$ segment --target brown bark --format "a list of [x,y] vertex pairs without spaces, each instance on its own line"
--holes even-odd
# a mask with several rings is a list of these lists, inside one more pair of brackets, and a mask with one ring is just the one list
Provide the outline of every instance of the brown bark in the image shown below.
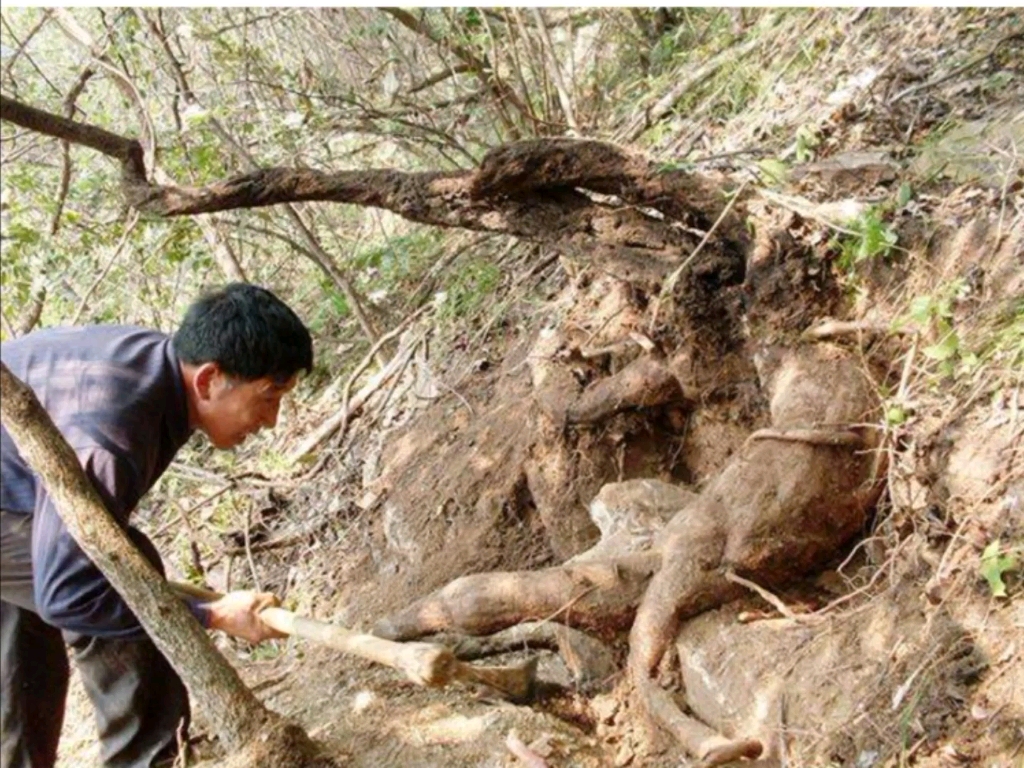
[[229,750],[237,750],[272,732],[286,738],[297,756],[312,757],[315,747],[300,729],[284,726],[281,717],[265,709],[216,649],[199,624],[144,557],[135,548],[105,507],[81,468],[75,455],[29,388],[0,363],[0,417],[25,460],[43,482],[71,536],[119,592],[187,686],[192,699]]
[[628,626],[644,590],[660,561],[660,553],[647,552],[593,563],[580,562],[534,571],[484,573],[462,577],[402,610],[383,619],[374,626],[374,635],[396,640],[407,640],[445,630],[452,630],[471,635],[488,634],[524,621],[555,619],[567,625],[603,631]]
[[123,183],[130,185],[147,184],[141,144],[136,140],[128,139],[100,128],[45,112],[0,94],[0,119],[7,120],[27,129],[91,148],[117,160],[122,163]]
[[39,322],[44,307],[47,294],[47,290],[45,286],[40,286],[33,294],[29,304],[24,310],[18,322],[18,326],[15,330],[16,336],[21,336],[31,332]]
[[624,410],[651,407],[685,399],[682,385],[662,361],[650,356],[644,356],[634,361],[612,376],[600,380],[583,392],[568,409],[567,418],[570,423],[596,423]]
[[[327,173],[308,169],[266,168],[196,188],[148,183],[140,143],[97,128],[53,115],[0,95],[0,118],[41,133],[92,147],[122,163],[122,187],[129,203],[141,211],[160,216],[179,216],[307,201],[339,202],[388,209],[410,220],[430,225],[502,233],[551,244],[590,260],[612,260],[661,273],[693,248],[697,240],[688,229],[706,229],[725,208],[725,198],[718,186],[705,177],[675,171],[664,173],[646,160],[608,143],[560,139],[525,141],[491,150],[476,171],[410,173],[389,169],[350,170]],[[740,244],[746,239],[739,216],[732,212],[718,229],[725,241]],[[598,202],[578,188],[619,197],[621,201]],[[637,206],[652,207],[663,215],[659,218],[638,210]]]

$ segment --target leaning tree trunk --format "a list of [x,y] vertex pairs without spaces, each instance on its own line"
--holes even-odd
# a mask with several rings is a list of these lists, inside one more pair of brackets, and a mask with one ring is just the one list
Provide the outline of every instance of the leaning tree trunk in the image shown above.
[[42,480],[71,536],[121,595],[188,688],[192,700],[228,749],[253,755],[248,765],[266,765],[267,749],[273,750],[275,765],[308,766],[317,750],[302,729],[266,709],[243,683],[236,672],[218,652],[203,629],[120,528],[81,469],[76,456],[32,391],[0,362],[0,417],[26,462]]

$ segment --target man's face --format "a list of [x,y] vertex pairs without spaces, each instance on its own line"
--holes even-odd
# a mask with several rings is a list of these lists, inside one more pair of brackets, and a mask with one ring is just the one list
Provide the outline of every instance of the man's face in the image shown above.
[[279,382],[269,377],[248,381],[230,377],[218,369],[211,372],[200,399],[200,428],[207,434],[213,446],[223,449],[235,447],[264,427],[273,428],[276,423],[282,397],[295,387],[298,376],[293,376],[285,382]]

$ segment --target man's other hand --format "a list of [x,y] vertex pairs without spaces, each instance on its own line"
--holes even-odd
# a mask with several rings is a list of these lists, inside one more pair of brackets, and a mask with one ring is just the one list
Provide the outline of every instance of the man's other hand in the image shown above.
[[210,611],[210,628],[221,630],[232,636],[256,643],[269,639],[286,637],[286,635],[270,627],[260,618],[259,613],[265,608],[280,605],[279,599],[271,593],[240,590],[228,593],[219,599],[203,606]]

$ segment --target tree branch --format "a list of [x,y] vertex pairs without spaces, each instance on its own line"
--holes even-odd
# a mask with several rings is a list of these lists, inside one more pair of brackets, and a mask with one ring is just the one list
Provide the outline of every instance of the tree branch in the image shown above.
[[122,163],[122,183],[131,186],[142,184],[148,186],[143,158],[143,149],[139,141],[121,136],[91,125],[58,116],[30,106],[16,100],[0,94],[0,118],[41,134],[89,147]]
[[565,85],[556,51],[541,9],[536,7],[531,9],[541,33],[541,42],[542,56],[546,48],[549,59],[549,64],[559,100],[566,122],[575,135],[580,135],[579,126],[575,118],[575,114],[570,95]]
[[[70,142],[65,140],[62,144],[62,169],[55,211],[51,220],[50,235],[56,235],[59,229],[61,217],[70,185],[71,171]],[[86,67],[82,71],[66,97],[63,104],[64,118],[73,118],[77,99],[83,91],[88,81],[96,72],[90,67]]]
[[[11,38],[18,46],[7,62],[4,69],[4,76],[10,79],[17,91],[17,85],[12,75],[12,69],[15,62],[24,52],[28,44],[50,18],[52,11],[45,10],[42,16],[27,34],[23,41],[19,41],[5,18],[0,15],[0,23],[6,28]],[[30,56],[24,55],[29,63],[46,83],[55,91],[59,93],[57,88],[37,65]]]
[[420,91],[424,90],[459,74],[472,71],[471,65],[463,63],[455,66],[445,68],[427,77],[423,80],[415,84],[408,89],[407,93],[411,95]]
[[[188,215],[307,201],[337,202],[387,209],[411,221],[430,225],[506,234],[556,246],[583,259],[619,261],[638,274],[662,275],[694,248],[693,227],[706,231],[725,208],[726,200],[719,186],[703,176],[676,171],[664,172],[643,157],[604,142],[563,139],[531,140],[491,149],[476,171],[417,172],[377,169],[324,172],[309,169],[267,168],[195,188],[146,183],[139,144],[103,130],[38,111],[7,97],[0,97],[0,118],[62,138],[81,141],[123,161],[123,187],[128,203],[142,212],[164,217]],[[290,206],[304,240],[337,284],[347,282]],[[722,220],[717,236],[737,243],[747,238],[738,215],[732,214]]]
[[[380,7],[380,11],[390,16],[410,30],[430,40],[437,45],[449,51],[468,66],[485,86],[494,94],[500,107],[506,101],[511,104],[525,117],[531,117],[530,111],[510,86],[497,76],[493,62],[480,58],[468,48],[453,42],[451,38],[439,35],[422,19],[418,19],[404,9],[392,7]],[[522,132],[502,108],[497,112],[514,140],[520,138]]]
[[132,212],[122,234],[121,238],[111,254],[106,264],[82,297],[76,311],[69,324],[76,326],[87,307],[92,295],[108,274],[126,245],[131,234],[139,220],[138,212]]

